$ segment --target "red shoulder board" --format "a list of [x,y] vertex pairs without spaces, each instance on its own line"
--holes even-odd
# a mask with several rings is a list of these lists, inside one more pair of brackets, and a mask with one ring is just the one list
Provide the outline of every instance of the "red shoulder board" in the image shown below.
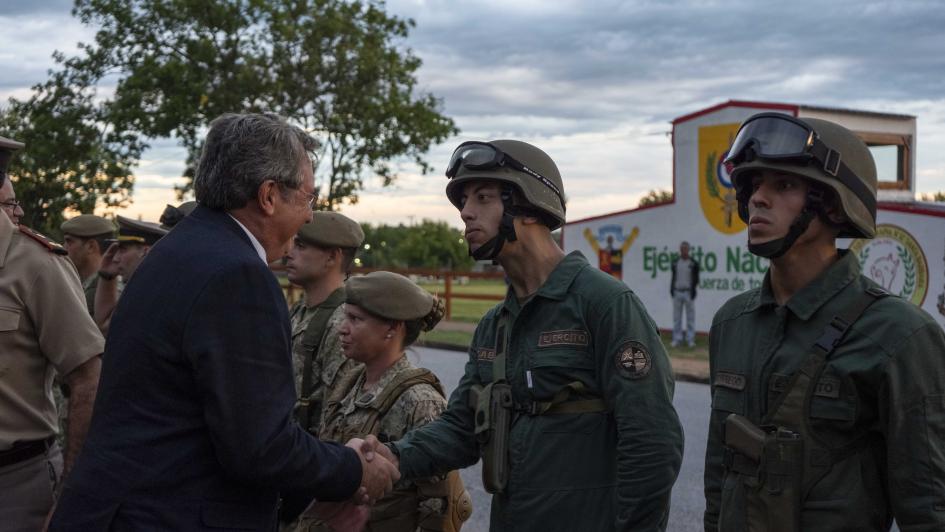
[[18,225],[19,231],[26,236],[38,242],[51,252],[61,255],[67,255],[68,253],[64,247],[45,236],[21,224],[22,225]]

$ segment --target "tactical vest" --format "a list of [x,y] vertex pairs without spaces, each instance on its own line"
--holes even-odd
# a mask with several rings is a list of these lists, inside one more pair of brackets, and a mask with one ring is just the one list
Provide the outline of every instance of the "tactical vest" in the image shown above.
[[315,357],[325,335],[329,319],[335,311],[345,300],[344,288],[335,290],[323,303],[316,307],[315,312],[309,321],[302,338],[302,344],[304,353],[300,394],[297,401],[296,410],[296,418],[300,425],[310,431],[317,427],[321,417],[321,410],[323,406],[323,398],[324,390],[314,389],[312,371]]
[[[454,470],[448,473],[445,479],[432,484],[421,483],[406,489],[396,489],[373,506],[365,530],[371,532],[403,532],[416,530],[446,532],[459,531],[472,512],[472,501],[463,484],[458,472]],[[404,392],[417,385],[429,384],[445,399],[443,387],[435,375],[426,368],[412,368],[397,375],[372,402],[369,413],[364,422],[356,426],[344,426],[341,431],[323,434],[324,439],[345,443],[352,438],[375,434],[383,441],[389,439],[378,433],[380,422]],[[362,372],[354,372],[335,387],[327,400],[325,419],[330,420],[336,416],[341,406],[341,402],[354,385]],[[320,528],[311,528],[308,530],[323,530]]]
[[[840,315],[834,317],[814,345],[798,371],[792,375],[785,388],[771,405],[760,426],[756,426],[743,416],[730,413],[723,425],[723,439],[725,446],[724,464],[729,474],[737,475],[745,490],[747,531],[752,532],[801,532],[801,511],[812,487],[829,473],[833,466],[867,447],[869,435],[866,431],[850,435],[844,444],[831,446],[817,435],[807,414],[818,383],[830,357],[849,329],[871,304],[889,294],[878,288],[868,288]],[[723,515],[739,508],[722,508]]]

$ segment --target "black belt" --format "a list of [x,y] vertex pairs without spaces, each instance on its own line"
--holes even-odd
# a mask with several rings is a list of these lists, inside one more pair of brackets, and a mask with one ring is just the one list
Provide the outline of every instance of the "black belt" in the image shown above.
[[16,443],[12,448],[4,451],[0,451],[0,468],[19,463],[45,453],[48,449],[52,447],[56,440],[55,436],[51,436],[45,439]]

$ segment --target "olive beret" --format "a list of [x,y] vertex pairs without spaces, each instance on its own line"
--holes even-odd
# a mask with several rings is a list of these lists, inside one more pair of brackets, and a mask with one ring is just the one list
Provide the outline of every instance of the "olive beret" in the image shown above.
[[117,238],[112,240],[121,243],[135,243],[147,245],[152,245],[163,236],[168,233],[168,230],[155,223],[131,219],[119,215],[117,218],[119,229],[119,233]]
[[357,222],[337,212],[323,211],[316,211],[311,222],[302,225],[297,235],[299,239],[305,243],[322,247],[359,248],[364,240],[363,230]]
[[83,214],[68,220],[61,224],[60,228],[62,233],[86,238],[107,235],[113,236],[116,229],[115,224],[111,221],[103,217],[90,214]]
[[437,306],[434,296],[406,277],[395,273],[384,271],[375,271],[362,276],[356,276],[347,280],[345,290],[346,302],[360,307],[374,315],[387,319],[401,321],[410,321],[426,317]]

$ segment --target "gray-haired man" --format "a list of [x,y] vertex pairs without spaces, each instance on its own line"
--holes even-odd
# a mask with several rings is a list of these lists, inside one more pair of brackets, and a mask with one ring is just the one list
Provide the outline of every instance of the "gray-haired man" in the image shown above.
[[[311,156],[316,141],[275,114],[224,115],[212,122],[194,180],[199,206],[151,248],[125,289],[111,325],[99,397],[87,444],[66,486],[52,525],[52,530],[184,530],[227,529],[274,530],[279,495],[293,500],[346,501],[359,495],[361,485],[372,499],[384,495],[400,475],[388,461],[341,445],[320,442],[296,424],[291,413],[295,402],[287,305],[268,263],[281,258],[301,225],[311,219],[315,186]],[[358,440],[348,444],[360,448]]]

